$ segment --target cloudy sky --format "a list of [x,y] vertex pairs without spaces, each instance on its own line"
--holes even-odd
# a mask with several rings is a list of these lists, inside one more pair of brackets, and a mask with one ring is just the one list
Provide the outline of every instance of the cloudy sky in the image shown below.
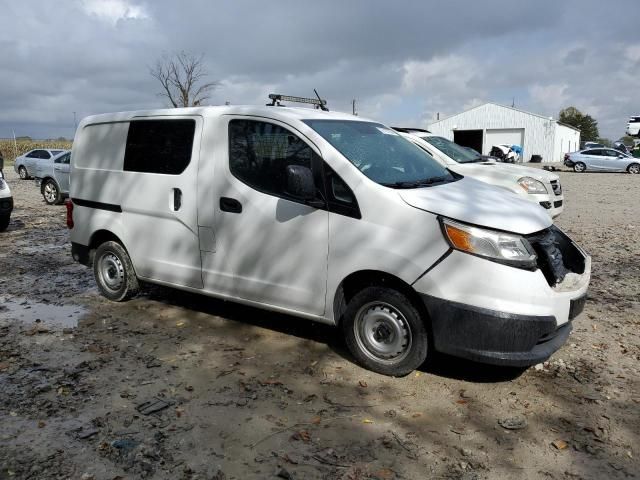
[[163,54],[183,50],[204,56],[211,79],[221,83],[210,99],[211,104],[264,104],[270,91],[310,97],[316,87],[333,110],[351,111],[351,99],[355,97],[359,114],[393,125],[428,125],[439,112],[442,118],[487,101],[510,105],[514,98],[516,107],[556,118],[561,107],[573,105],[597,119],[603,136],[616,139],[623,135],[628,116],[640,113],[640,0],[519,0],[380,1],[376,0],[219,0],[57,0],[0,0],[0,138],[15,134],[42,138],[72,136],[74,119],[96,113],[166,106],[155,80],[149,74],[149,67]]

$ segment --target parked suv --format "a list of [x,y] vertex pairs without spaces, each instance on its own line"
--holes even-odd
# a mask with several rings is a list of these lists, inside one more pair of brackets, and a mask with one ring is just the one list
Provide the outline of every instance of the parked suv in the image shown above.
[[542,208],[515,195],[448,170],[421,149],[385,125],[350,115],[312,109],[269,106],[218,106],[107,114],[84,118],[78,128],[71,155],[71,185],[67,216],[74,259],[92,267],[99,291],[110,300],[122,301],[137,293],[142,280],[255,306],[341,327],[350,351],[360,364],[383,375],[405,375],[422,364],[430,348],[474,360],[503,365],[530,365],[545,360],[568,339],[572,319],[582,311],[590,277],[590,257],[553,223]]
[[631,116],[627,125],[626,133],[627,135],[632,136],[640,137],[640,116]]
[[14,169],[19,175],[22,180],[33,178],[33,174],[38,163],[43,162],[50,162],[56,156],[63,152],[65,150],[55,149],[35,149],[15,158]]
[[41,193],[46,203],[50,205],[61,204],[68,195],[69,187],[70,161],[71,151],[66,150],[53,158],[53,161],[40,162],[36,164],[34,176],[36,185],[40,188]]
[[540,205],[554,218],[561,214],[564,208],[564,200],[559,175],[547,171],[518,165],[508,165],[496,162],[477,155],[443,137],[432,134],[410,129],[402,129],[401,134],[427,152],[447,168],[458,173],[510,191],[525,199]]
[[13,208],[13,200],[10,188],[4,177],[3,169],[4,167],[4,159],[2,154],[0,151],[0,232],[5,231],[9,224],[11,215]]

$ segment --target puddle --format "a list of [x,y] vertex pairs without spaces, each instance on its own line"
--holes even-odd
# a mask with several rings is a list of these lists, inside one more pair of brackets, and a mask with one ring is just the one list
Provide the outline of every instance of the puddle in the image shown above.
[[87,308],[76,305],[58,305],[34,302],[24,299],[0,299],[0,319],[15,320],[26,323],[36,323],[53,328],[76,328],[78,324],[78,320],[87,312]]

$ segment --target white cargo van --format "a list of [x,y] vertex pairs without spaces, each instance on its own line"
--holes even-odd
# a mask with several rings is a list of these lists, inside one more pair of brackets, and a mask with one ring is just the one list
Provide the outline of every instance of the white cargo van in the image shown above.
[[421,365],[430,349],[494,364],[525,366],[545,360],[567,340],[573,319],[583,308],[590,276],[590,258],[555,226],[540,207],[481,182],[448,171],[425,152],[383,124],[348,115],[313,109],[272,106],[223,106],[105,114],[83,119],[73,142],[68,218],[74,259],[93,268],[98,287],[105,296],[118,302],[135,294],[141,280],[248,304],[342,327],[348,347],[362,366],[387,375],[404,375]]

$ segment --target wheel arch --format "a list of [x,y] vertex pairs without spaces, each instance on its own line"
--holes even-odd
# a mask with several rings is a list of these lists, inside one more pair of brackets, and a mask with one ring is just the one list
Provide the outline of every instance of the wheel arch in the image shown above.
[[333,310],[334,321],[337,326],[341,323],[348,303],[353,296],[364,288],[372,286],[379,287],[386,287],[394,289],[407,296],[415,307],[420,313],[428,328],[429,328],[429,316],[426,308],[419,295],[412,286],[400,278],[392,274],[383,271],[375,270],[360,270],[350,274],[341,281],[335,293],[332,306]]
[[116,234],[109,230],[105,229],[101,229],[96,231],[91,235],[88,246],[89,254],[89,265],[92,265],[93,263],[96,251],[100,245],[104,243],[109,241],[113,241],[121,245],[125,251],[129,256],[129,252],[124,242]]

